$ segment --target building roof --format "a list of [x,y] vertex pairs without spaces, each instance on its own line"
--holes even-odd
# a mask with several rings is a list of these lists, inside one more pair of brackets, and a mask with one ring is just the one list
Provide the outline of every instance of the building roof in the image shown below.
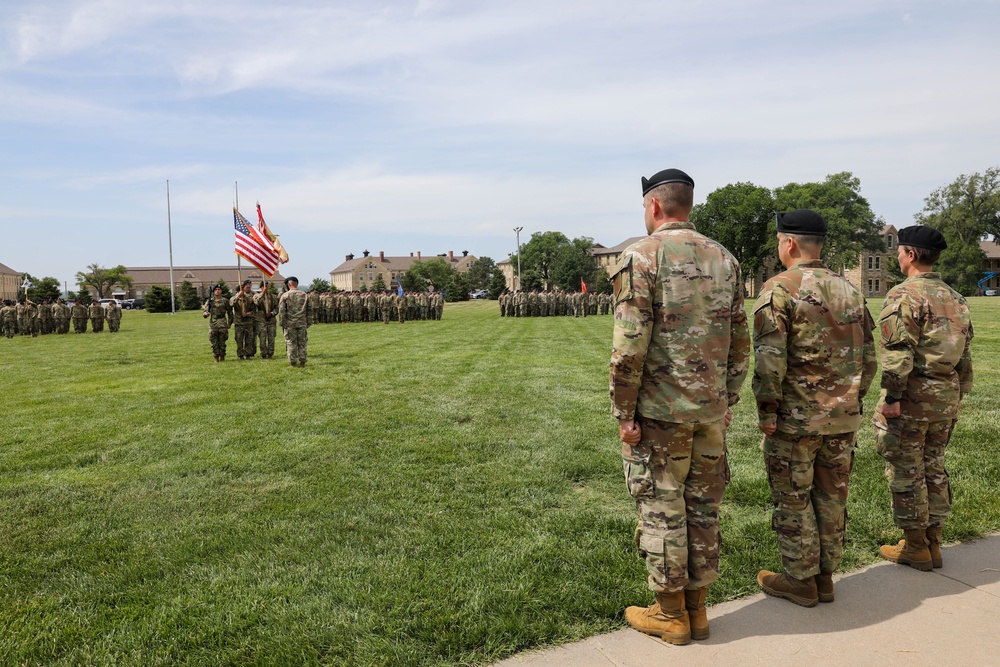
[[9,274],[20,275],[20,272],[13,269],[4,264],[0,263],[0,274]]
[[[222,279],[228,283],[235,284],[240,283],[240,277],[257,281],[266,279],[261,271],[251,265],[240,269],[236,266],[173,266],[173,272],[174,282],[179,283],[185,281],[204,283],[214,283]],[[168,285],[170,281],[170,267],[126,267],[129,276],[138,284],[157,284]],[[281,282],[285,279],[280,273],[276,272],[269,280]]]
[[631,245],[647,237],[645,236],[639,236],[631,237],[622,242],[617,245],[610,248],[606,248],[597,244],[591,248],[591,254],[596,256],[598,255],[619,254]]
[[[370,254],[366,257],[362,255],[347,259],[329,273],[346,273],[369,261],[375,262],[384,266],[391,271],[407,271],[416,261],[428,261],[434,259],[441,259],[449,263],[448,253],[435,255],[386,256],[382,254]],[[458,269],[477,259],[476,256],[470,254],[465,256],[453,254],[450,263],[452,267]]]
[[980,241],[980,247],[989,259],[1000,258],[1000,244],[994,240],[992,241]]

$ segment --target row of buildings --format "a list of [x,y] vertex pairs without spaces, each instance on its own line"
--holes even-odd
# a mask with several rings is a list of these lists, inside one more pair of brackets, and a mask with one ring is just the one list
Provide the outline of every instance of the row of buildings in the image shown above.
[[[388,289],[396,289],[404,274],[417,262],[433,259],[442,260],[457,271],[466,272],[476,257],[467,251],[456,254],[452,251],[435,255],[423,255],[420,251],[404,256],[388,256],[381,251],[376,255],[366,250],[359,256],[346,255],[344,261],[330,272],[330,284],[339,290],[352,291],[368,288],[380,282]],[[895,283],[889,267],[895,265],[898,243],[898,230],[888,224],[882,231],[886,252],[862,254],[858,266],[845,272],[845,276],[867,296],[882,297]],[[174,266],[173,279],[176,286],[186,281],[193,285],[201,298],[207,298],[215,284],[222,280],[235,290],[243,279],[250,279],[255,285],[265,278],[256,268],[228,266]],[[110,295],[116,298],[141,298],[153,285],[166,286],[170,284],[170,267],[126,267],[133,284],[127,289],[117,285]],[[610,248],[596,243],[591,252],[597,265],[610,274],[624,250],[642,237],[630,237]],[[1000,290],[1000,244],[993,241],[982,241],[981,246],[986,256],[982,271],[996,274],[984,285],[987,290]],[[0,299],[15,299],[20,288],[21,273],[0,263]],[[747,294],[754,297],[765,280],[781,270],[776,261],[747,280]],[[516,290],[516,257],[498,262],[498,266],[505,275],[508,289]],[[281,282],[284,278],[277,273],[271,280]]]

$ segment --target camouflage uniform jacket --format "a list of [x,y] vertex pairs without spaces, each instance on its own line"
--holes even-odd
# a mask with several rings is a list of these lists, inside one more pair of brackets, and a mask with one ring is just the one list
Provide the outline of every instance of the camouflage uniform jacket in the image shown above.
[[[919,421],[939,421],[957,418],[958,404],[962,397],[972,389],[973,375],[970,344],[974,334],[969,308],[965,299],[942,281],[938,273],[927,272],[910,277],[889,291],[884,302],[879,324],[881,343],[882,378],[881,387],[889,394],[900,399],[901,417]],[[876,409],[875,421],[880,422],[881,413]]]
[[210,329],[227,331],[232,324],[234,319],[232,306],[229,299],[221,296],[218,298],[210,298],[206,303],[203,310],[209,313],[210,319]]
[[750,346],[739,263],[722,245],[698,233],[690,222],[666,222],[649,236],[626,249],[614,270],[615,298],[615,317],[610,374],[612,413],[617,419],[631,419],[637,413],[647,418],[676,423],[707,423],[722,420],[728,407],[738,403],[740,390],[748,371]]
[[255,315],[256,307],[254,295],[245,293],[241,291],[231,298],[231,302],[233,314],[235,321],[241,324],[252,324]]
[[311,322],[311,304],[306,294],[298,289],[292,289],[280,295],[278,314],[278,324],[284,329],[296,327],[307,327]]
[[855,432],[860,426],[863,399],[877,371],[873,331],[874,324],[863,297],[851,283],[826,267],[821,260],[800,262],[766,282],[753,308],[753,340],[755,355],[753,389],[758,407],[758,420],[761,425],[776,424],[782,433],[826,435]]
[[16,307],[12,306],[3,306],[0,310],[0,321],[13,324],[16,320]]
[[77,301],[72,308],[71,313],[73,318],[78,319],[86,319],[88,315],[88,311],[87,307]]

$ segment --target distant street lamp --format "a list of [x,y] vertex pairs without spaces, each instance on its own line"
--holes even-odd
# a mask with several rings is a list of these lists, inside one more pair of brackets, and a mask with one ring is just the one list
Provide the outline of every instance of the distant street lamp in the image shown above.
[[517,278],[515,288],[515,292],[520,290],[521,286],[521,275],[520,252],[520,248],[519,235],[523,228],[524,227],[515,227],[514,230],[516,234],[517,242]]

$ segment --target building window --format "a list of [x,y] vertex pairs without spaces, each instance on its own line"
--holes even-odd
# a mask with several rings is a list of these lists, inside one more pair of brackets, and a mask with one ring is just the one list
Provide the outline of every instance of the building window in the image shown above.
[[873,257],[869,255],[868,260],[868,269],[869,271],[873,269]]
[[880,280],[876,279],[875,282],[875,292],[878,293],[881,291],[880,286]]
[[888,234],[886,238],[886,242],[887,248],[891,250],[893,247],[894,240],[894,236],[892,234]]
[[868,294],[871,295],[873,292],[873,281],[869,278],[867,285],[868,290]]
[[875,256],[875,268],[876,270],[880,270],[880,263],[881,257],[879,256]]

